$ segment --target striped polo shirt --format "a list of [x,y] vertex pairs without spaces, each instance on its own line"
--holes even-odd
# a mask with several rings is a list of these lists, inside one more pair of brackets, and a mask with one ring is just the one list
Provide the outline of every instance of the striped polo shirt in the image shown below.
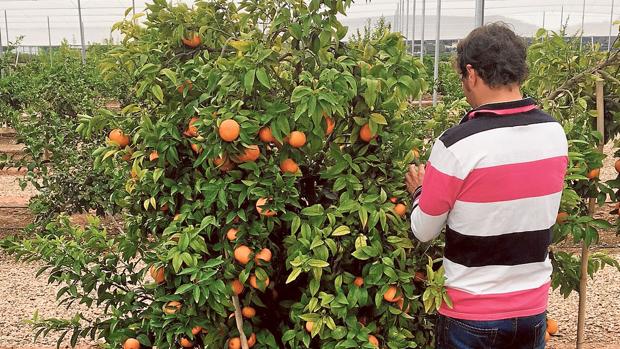
[[516,101],[484,105],[469,112],[460,124],[445,131],[435,142],[427,166],[422,188],[415,192],[411,223],[414,235],[421,241],[428,241],[437,237],[446,226],[444,261],[447,292],[453,302],[453,309],[443,304],[439,311],[442,315],[465,320],[496,320],[540,314],[546,310],[552,268],[548,255],[548,247],[551,241],[551,229],[555,222],[560,203],[568,160],[568,143],[563,128],[554,118],[537,108],[535,102],[530,98]]

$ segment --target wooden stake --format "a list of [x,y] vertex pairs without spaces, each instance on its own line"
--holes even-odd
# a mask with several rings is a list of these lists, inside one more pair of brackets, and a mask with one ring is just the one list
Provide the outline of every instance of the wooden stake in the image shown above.
[[243,329],[243,322],[239,299],[237,295],[235,295],[232,297],[234,308],[235,306],[235,318],[237,327],[240,334],[240,338],[242,347],[242,349],[249,349],[249,347],[246,336],[245,335]]
[[[579,295],[578,327],[577,332],[577,341],[576,348],[581,349],[585,340],[584,336],[585,328],[585,315],[586,305],[588,268],[589,254],[589,250],[585,240],[582,242],[581,269]],[[600,79],[596,81],[597,116],[597,131],[604,135],[604,84],[604,80]],[[596,211],[596,198],[590,198],[588,203],[589,213],[592,217]],[[599,151],[603,152],[604,142],[604,136],[603,136],[599,145]]]

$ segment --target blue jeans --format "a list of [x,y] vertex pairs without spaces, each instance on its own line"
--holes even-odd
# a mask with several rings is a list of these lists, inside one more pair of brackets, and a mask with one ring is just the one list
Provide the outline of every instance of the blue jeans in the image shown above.
[[493,321],[476,321],[455,319],[439,314],[436,329],[436,337],[437,343],[436,348],[441,349],[488,349],[492,348],[505,349],[545,349],[546,312],[538,315]]

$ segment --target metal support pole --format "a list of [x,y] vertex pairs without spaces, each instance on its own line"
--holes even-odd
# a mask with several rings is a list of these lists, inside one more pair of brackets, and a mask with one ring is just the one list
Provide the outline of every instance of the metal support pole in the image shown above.
[[410,5],[410,0],[406,0],[407,3],[406,8],[406,18],[405,37],[408,42],[407,38],[409,35],[409,23]]
[[564,7],[562,4],[561,11],[561,18],[560,29],[563,29],[564,27]]
[[48,35],[48,47],[50,59],[50,65],[54,64],[53,63],[52,45],[51,38],[51,34],[50,19],[48,15],[47,17]]
[[412,34],[411,41],[412,39],[411,53],[413,56],[415,49],[415,35],[416,15],[416,6],[417,0],[413,0],[413,8],[412,27]]
[[7,16],[7,12],[8,11],[4,10],[5,24],[6,39],[7,43],[7,48],[8,46],[10,41],[9,39],[8,22]]
[[399,30],[401,34],[404,33],[404,16],[405,4],[405,0],[400,0],[400,28]]
[[3,50],[2,34],[0,29],[0,56],[4,55],[3,54],[4,48]]
[[[422,12],[421,33],[420,55],[420,57],[421,62],[424,66],[424,60],[425,38],[425,28],[426,4],[426,0],[422,0]],[[419,103],[420,107],[422,107],[422,99],[423,97],[421,92],[420,94]]]
[[136,13],[135,8],[135,0],[132,0],[132,9],[133,15],[135,18]]
[[483,0],[476,0],[475,7],[475,27],[480,27],[484,25],[484,17],[485,1]]
[[436,26],[435,54],[434,69],[434,78],[433,83],[434,81],[433,96],[433,106],[437,106],[438,94],[437,85],[439,74],[439,70],[440,48],[439,49],[440,41],[441,17],[441,0],[437,0]]
[[613,22],[614,22],[613,18],[614,14],[614,8],[615,0],[612,0],[611,8],[610,13],[611,11],[610,20],[610,25],[608,43],[608,51],[610,51],[613,43],[612,42],[612,31],[614,27]]
[[582,48],[583,44],[584,28],[585,20],[585,16],[586,0],[583,0],[582,13],[581,27],[580,44],[580,49]]
[[84,30],[82,17],[81,6],[81,0],[78,0],[78,5],[79,23],[80,27],[81,43],[81,47],[82,63],[85,64],[86,62],[86,50],[85,43]]
[[395,21],[393,31],[396,32],[398,31],[399,21],[400,2],[400,0],[398,0],[397,3],[395,17]]
[[546,15],[546,11],[543,11],[543,15],[542,28],[545,29]]

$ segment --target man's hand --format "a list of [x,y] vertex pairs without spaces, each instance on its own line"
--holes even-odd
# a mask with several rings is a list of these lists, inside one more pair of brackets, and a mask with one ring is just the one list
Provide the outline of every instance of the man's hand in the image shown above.
[[424,176],[425,174],[425,170],[424,165],[410,165],[405,177],[405,182],[408,190],[411,195],[418,187],[422,185]]

